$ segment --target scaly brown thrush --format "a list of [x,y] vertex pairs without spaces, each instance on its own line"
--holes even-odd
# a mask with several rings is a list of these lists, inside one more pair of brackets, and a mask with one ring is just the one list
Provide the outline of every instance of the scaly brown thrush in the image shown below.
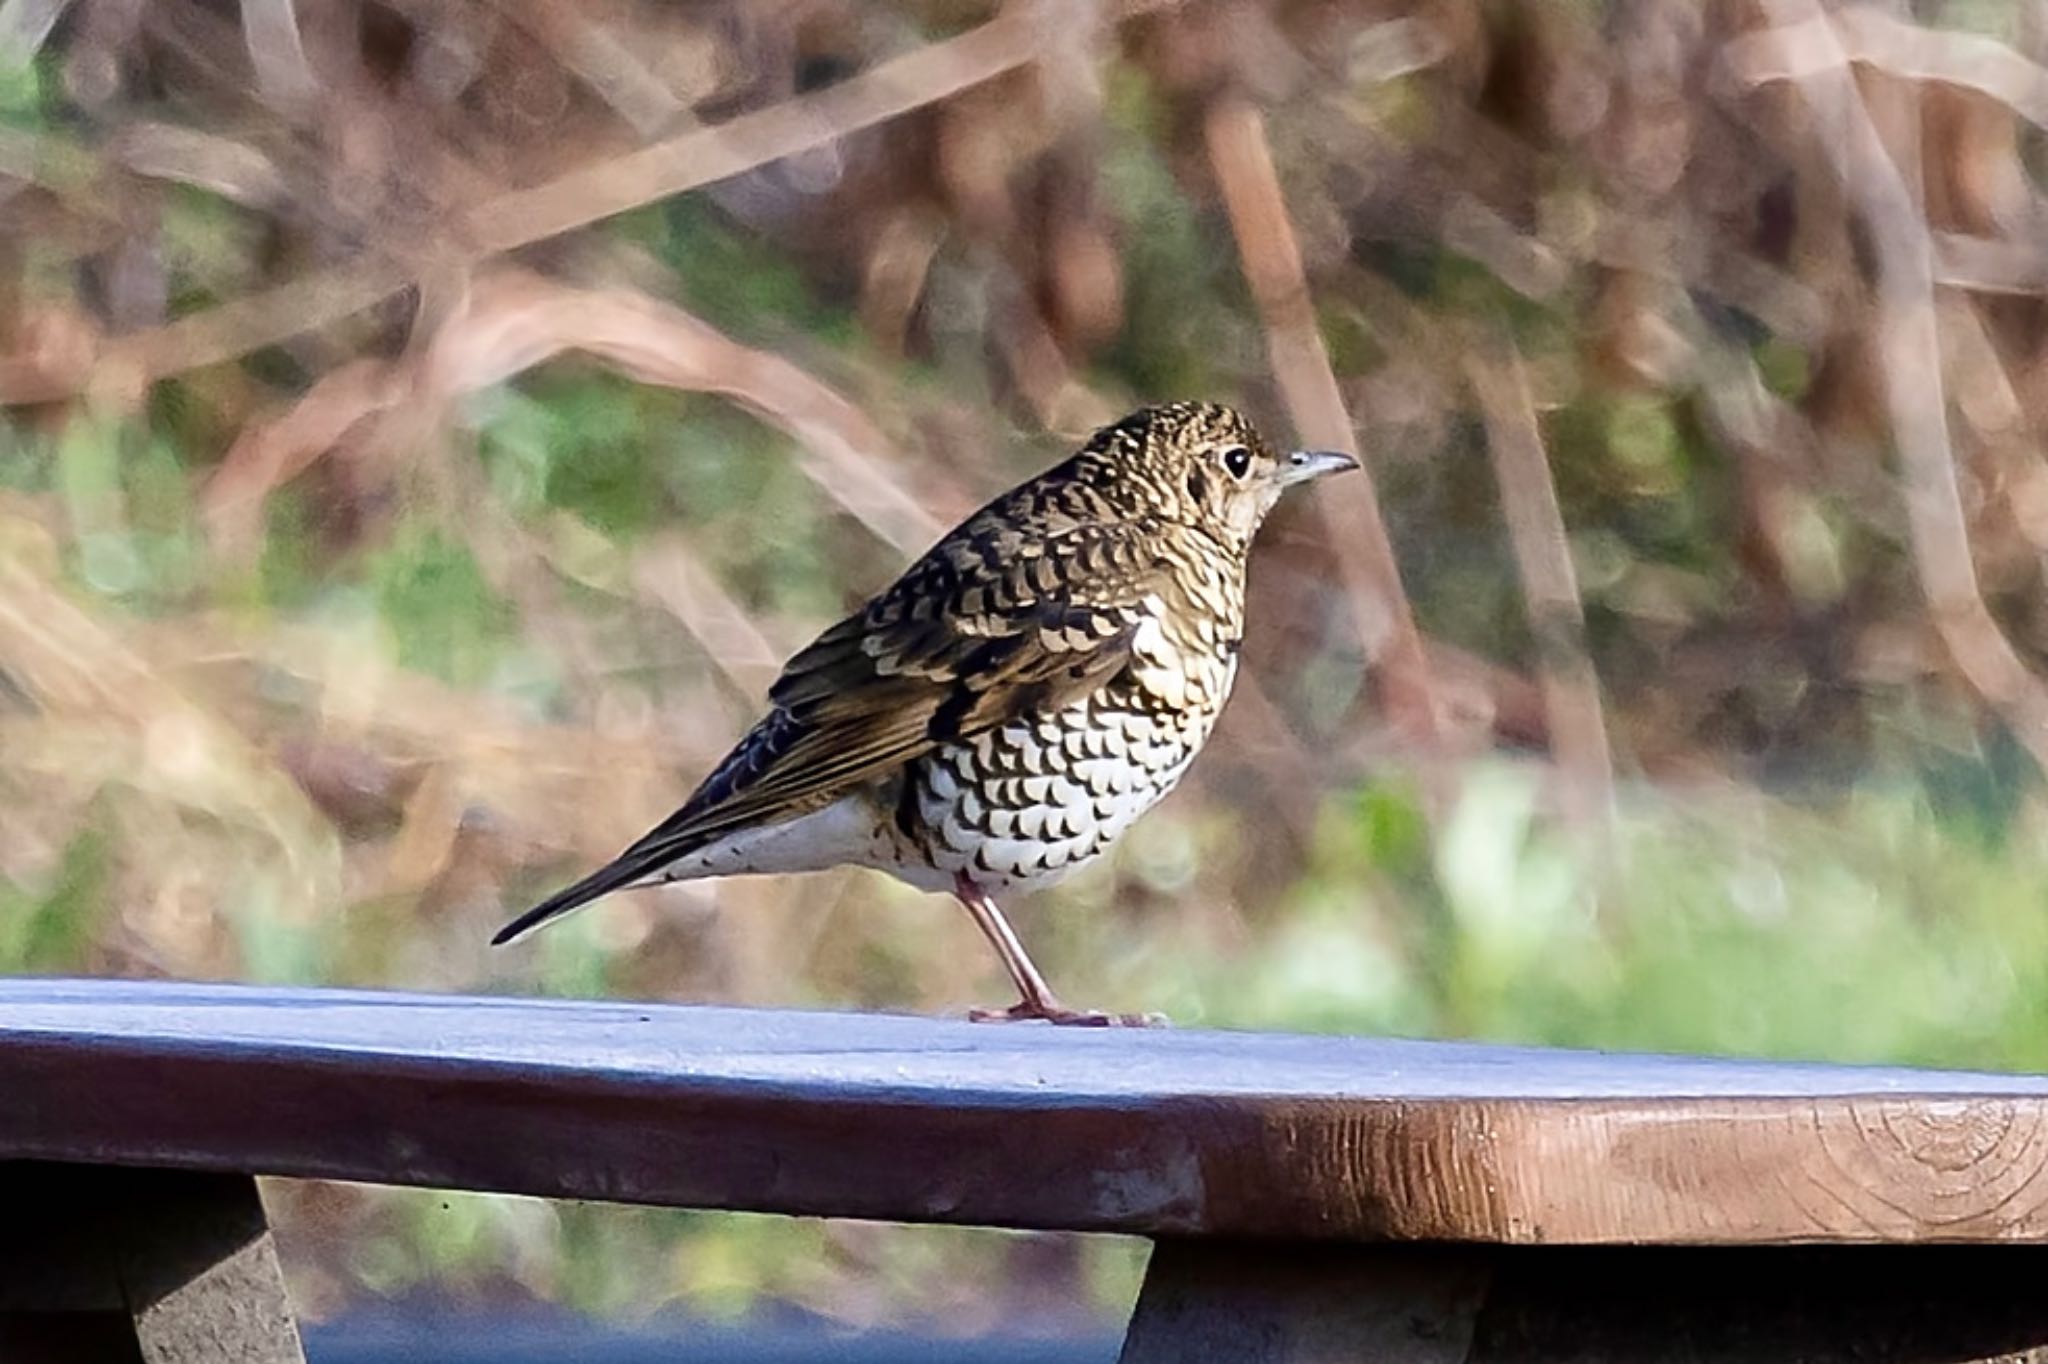
[[1049,989],[991,895],[1049,887],[1107,851],[1134,820],[1168,794],[1204,743],[1231,688],[1241,648],[1247,556],[1255,533],[1286,487],[1357,465],[1348,455],[1324,452],[1277,453],[1241,414],[1220,404],[1184,403],[1144,409],[1097,433],[1076,456],[994,500],[939,542],[890,586],[794,656],[768,694],[772,707],[677,811],[609,864],[513,920],[493,940],[504,941],[618,888],[729,874],[799,872],[850,864],[885,870],[922,889],[954,892],[995,949],[1022,996],[1014,1008],[974,1016],[1097,1025],[1133,1019],[1066,1008]]

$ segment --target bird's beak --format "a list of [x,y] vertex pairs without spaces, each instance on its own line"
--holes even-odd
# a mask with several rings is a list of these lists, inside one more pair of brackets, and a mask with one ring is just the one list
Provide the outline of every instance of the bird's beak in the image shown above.
[[1283,487],[1310,481],[1329,475],[1359,468],[1359,462],[1351,456],[1340,451],[1300,450],[1287,455],[1282,463],[1279,480]]

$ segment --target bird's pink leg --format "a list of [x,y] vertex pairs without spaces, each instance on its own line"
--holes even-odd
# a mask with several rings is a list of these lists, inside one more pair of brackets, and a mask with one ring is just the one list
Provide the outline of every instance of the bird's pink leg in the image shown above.
[[1011,925],[987,893],[964,873],[955,873],[954,892],[996,952],[1020,993],[1020,1002],[1006,1010],[973,1009],[969,1016],[975,1022],[1042,1020],[1059,1026],[1145,1026],[1165,1021],[1149,1015],[1119,1015],[1072,1009],[1061,1003],[1029,957]]

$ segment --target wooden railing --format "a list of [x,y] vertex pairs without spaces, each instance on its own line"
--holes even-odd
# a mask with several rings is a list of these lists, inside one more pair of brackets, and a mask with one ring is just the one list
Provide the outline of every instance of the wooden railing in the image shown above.
[[43,1359],[298,1360],[298,1343],[250,1177],[298,1176],[760,1212],[1143,1234],[1158,1243],[1123,1354],[1126,1362],[1676,1358],[1981,1359],[2048,1343],[2048,1078],[1584,1054],[1472,1045],[1191,1031],[1094,1032],[872,1016],[157,984],[0,981],[0,1359],[12,1332],[35,1334]]

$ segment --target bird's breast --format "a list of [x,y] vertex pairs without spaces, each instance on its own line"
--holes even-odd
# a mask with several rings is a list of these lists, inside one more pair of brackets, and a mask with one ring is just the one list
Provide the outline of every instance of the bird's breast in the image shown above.
[[1155,595],[1146,599],[1144,612],[1133,637],[1130,679],[1151,703],[1171,711],[1205,713],[1211,722],[1224,701],[1234,680],[1238,650],[1238,625],[1226,612],[1206,609],[1208,602],[1197,602],[1198,609],[1178,610]]
[[991,891],[1038,889],[1056,882],[1108,850],[1133,822],[1173,789],[1208,736],[1234,677],[1235,651],[1205,648],[1156,624],[1140,628],[1130,668],[1088,697],[1053,711],[1023,716],[942,747],[911,766],[907,832],[933,866],[948,874],[964,872]]

